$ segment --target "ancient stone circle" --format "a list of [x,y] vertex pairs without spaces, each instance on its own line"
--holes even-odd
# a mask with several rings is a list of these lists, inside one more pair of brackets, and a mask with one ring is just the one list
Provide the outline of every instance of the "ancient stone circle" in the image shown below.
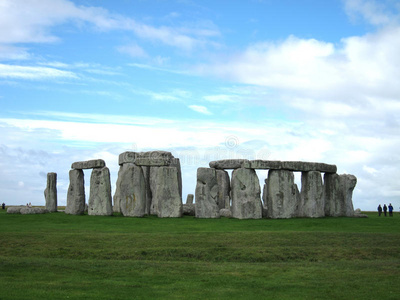
[[[354,216],[352,196],[357,180],[355,176],[346,174],[338,175],[336,166],[322,163],[291,161],[280,161],[236,159],[213,161],[209,163],[209,168],[198,168],[195,194],[187,195],[186,204],[182,204],[182,181],[180,161],[169,152],[163,151],[153,151],[151,152],[124,152],[119,155],[119,169],[114,197],[111,196],[110,172],[102,159],[91,160],[73,163],[69,172],[69,185],[65,213],[75,215],[84,214],[86,209],[89,215],[99,215],[108,216],[116,212],[128,217],[142,217],[146,215],[156,215],[161,218],[178,217],[190,215],[200,218],[211,218],[230,217],[239,219],[284,218],[303,217],[316,218],[328,216],[338,217],[343,216],[350,217]],[[57,212],[57,173],[48,173],[45,192],[46,212]],[[90,190],[88,206],[86,206],[83,169],[92,169],[90,181]],[[265,182],[262,195],[256,170],[269,170]],[[294,181],[294,172],[301,172],[301,191]],[[23,213],[16,209],[12,209],[9,213]],[[231,179],[227,170],[233,170]]]

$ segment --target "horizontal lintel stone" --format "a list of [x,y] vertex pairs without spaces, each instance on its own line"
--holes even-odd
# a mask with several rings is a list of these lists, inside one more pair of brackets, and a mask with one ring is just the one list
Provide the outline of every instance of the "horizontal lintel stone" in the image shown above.
[[169,166],[173,158],[174,158],[171,152],[163,151],[159,151],[137,152],[128,151],[120,154],[119,157],[119,165],[126,163],[133,163],[138,166]]
[[76,162],[72,163],[71,168],[74,169],[85,169],[102,168],[106,166],[105,161],[101,159],[95,159],[93,160],[84,161]]
[[244,167],[245,168],[250,168],[250,164],[249,160],[245,159],[224,159],[226,160],[211,161],[209,164],[210,168],[221,169],[236,169]]
[[287,170],[301,172],[316,171],[330,173],[336,173],[337,169],[336,165],[332,165],[323,163],[308,162],[298,161],[280,161],[258,160],[251,160],[250,163],[250,168],[255,169],[268,169]]

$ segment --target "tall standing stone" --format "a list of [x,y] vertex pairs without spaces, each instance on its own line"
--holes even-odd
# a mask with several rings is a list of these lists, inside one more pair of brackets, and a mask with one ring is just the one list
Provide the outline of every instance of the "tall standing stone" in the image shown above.
[[238,168],[233,171],[232,176],[231,190],[232,192],[232,217],[240,219],[258,219],[262,218],[262,207],[260,195],[260,187],[258,177],[254,169]]
[[57,182],[57,173],[47,173],[47,184],[46,188],[44,192],[46,205],[46,209],[50,212],[57,212],[57,186],[56,188]]
[[230,180],[228,172],[224,170],[216,170],[216,174],[218,187],[218,198],[217,200],[219,209],[230,209]]
[[210,168],[197,168],[197,181],[195,193],[195,216],[198,218],[219,218],[220,216],[218,202],[218,198],[219,186],[218,186],[216,169]]
[[354,215],[354,209],[353,205],[352,198],[353,191],[357,183],[357,178],[353,175],[346,174],[342,174],[341,176],[340,174],[340,186],[343,194],[344,208],[343,215],[349,217],[355,216]]
[[323,185],[321,173],[318,171],[310,171],[308,172],[302,172],[301,182],[302,182],[301,194],[302,200],[302,211],[301,215],[304,217],[316,218],[325,216],[325,205]]
[[294,175],[292,171],[286,170],[269,170],[268,175],[266,186],[267,191],[266,195],[267,217],[276,219],[279,218],[287,218],[298,217],[299,213],[299,208],[301,200],[297,185],[294,182]]
[[334,217],[343,216],[344,210],[343,192],[340,187],[340,176],[336,173],[324,173],[324,183],[325,205],[325,216],[330,216]]
[[69,170],[69,186],[67,196],[67,205],[65,211],[66,214],[79,215],[84,214],[85,208],[85,199],[84,178],[84,174],[81,169]]
[[156,184],[155,191],[153,194],[153,201],[156,202],[158,207],[157,212],[158,217],[162,218],[177,217],[181,217],[183,212],[182,200],[179,190],[178,171],[176,167],[163,167],[165,166],[157,168],[156,180]]
[[178,184],[180,196],[182,197],[182,177],[181,168],[180,159],[178,158],[172,158],[171,161],[170,167],[175,167],[177,169],[178,175]]
[[120,168],[116,185],[116,191],[114,195],[114,204],[117,202],[121,213],[125,216],[136,217],[143,217],[146,213],[146,186],[142,168],[131,163],[124,163]]
[[96,215],[109,216],[113,214],[111,192],[110,173],[107,167],[101,168],[95,168],[92,170],[90,182],[90,191],[89,200],[88,215]]

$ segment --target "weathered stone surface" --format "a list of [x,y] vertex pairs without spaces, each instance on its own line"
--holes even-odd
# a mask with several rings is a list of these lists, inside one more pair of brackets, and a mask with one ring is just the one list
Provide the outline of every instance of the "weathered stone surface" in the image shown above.
[[308,162],[298,161],[282,161],[260,160],[251,160],[248,168],[257,169],[268,169],[281,170],[279,169],[285,170],[302,172],[315,171],[331,173],[336,173],[337,169],[336,165],[332,165],[323,163]]
[[120,154],[118,159],[118,163],[120,166],[125,163],[134,163],[136,159],[137,153],[135,152],[129,151],[127,151]]
[[234,170],[232,174],[231,188],[232,194],[232,217],[240,219],[258,219],[262,218],[262,205],[260,195],[260,187],[258,178],[256,172],[252,169],[240,168]]
[[134,163],[139,166],[169,166],[173,157],[173,156],[170,152],[164,151],[151,151],[149,152],[141,152],[136,154],[136,158]]
[[187,195],[186,204],[193,204],[194,195],[193,194],[189,194]]
[[325,207],[325,216],[329,216],[336,217],[344,215],[344,204],[343,193],[340,187],[340,178],[338,174],[334,173],[324,173],[324,185]]
[[126,163],[134,163],[139,166],[167,166],[171,164],[171,160],[174,158],[171,152],[163,151],[159,151],[137,152],[127,151],[119,154],[119,165]]
[[197,168],[197,181],[195,193],[195,199],[196,197],[195,206],[196,204],[195,214],[197,218],[220,218],[218,203],[218,194],[219,188],[218,186],[216,169],[210,168]]
[[78,169],[74,170],[69,170],[69,186],[67,196],[67,205],[65,211],[66,214],[79,215],[84,214],[85,206],[85,199],[84,178],[84,174],[82,170]]
[[18,206],[16,207],[8,207],[7,209],[7,213],[10,214],[19,214],[21,213],[20,210],[25,207],[21,206]]
[[262,208],[262,218],[268,218],[268,212],[267,207],[263,205]]
[[224,170],[216,170],[216,174],[218,187],[218,191],[217,202],[219,209],[230,209],[230,180],[228,172]]
[[340,176],[340,188],[341,188],[343,192],[344,210],[344,216],[350,217],[354,216],[354,210],[353,206],[352,197],[353,191],[357,183],[357,178],[353,175],[347,174],[343,174],[341,175]]
[[94,215],[109,216],[113,214],[111,192],[110,173],[107,167],[101,168],[96,168],[92,170],[90,182],[90,189],[89,202],[88,215]]
[[114,196],[114,206],[117,204],[119,207],[120,211],[124,216],[137,217],[143,217],[146,213],[146,185],[144,176],[142,168],[131,163],[124,163],[120,168],[116,185],[116,190]]
[[267,169],[271,169],[278,170],[282,168],[282,163],[281,161],[265,160],[251,160],[250,163],[250,168],[255,169],[262,169],[266,170]]
[[177,168],[178,176],[178,184],[180,196],[182,197],[182,179],[181,166],[179,158],[171,158],[170,166],[173,167]]
[[332,216],[336,217],[341,216],[346,216],[350,217],[354,216],[353,206],[352,199],[352,194],[357,181],[356,177],[352,175],[342,174],[344,175],[332,174],[325,174],[324,177],[325,203],[325,216]]
[[46,209],[50,212],[56,212],[57,210],[57,186],[56,188],[57,182],[57,173],[47,173],[47,184],[46,188],[44,192],[46,207]]
[[71,166],[72,169],[86,169],[101,168],[105,167],[105,161],[101,159],[93,159],[95,160],[82,161],[78,162],[74,162]]
[[361,214],[362,212],[360,208],[358,208],[354,210],[354,213],[357,214]]
[[156,190],[157,186],[158,170],[159,167],[150,167],[149,180],[149,184],[151,196],[150,215],[158,215],[158,198],[156,198],[154,197]]
[[185,203],[187,204],[183,204],[183,215],[194,216],[195,216],[195,204],[191,203]]
[[20,213],[24,215],[29,214],[42,214],[49,213],[49,211],[48,210],[44,208],[34,207],[24,207],[20,209]]
[[155,191],[153,194],[153,201],[157,203],[158,207],[157,213],[158,217],[162,218],[177,217],[181,217],[183,212],[182,199],[179,192],[178,171],[176,167],[158,167],[157,174]]
[[308,172],[302,172],[301,183],[302,181],[301,193],[302,203],[301,216],[306,217],[317,218],[325,216],[325,202],[323,186],[322,177],[320,172],[316,171],[310,171]]
[[232,216],[231,210],[227,208],[222,208],[224,209],[220,209],[219,213],[221,217],[231,218]]
[[269,170],[268,174],[267,183],[267,196],[266,198],[267,217],[275,219],[280,218],[287,218],[298,217],[301,200],[299,191],[297,186],[294,182],[294,176],[293,172],[286,170]]
[[148,166],[141,166],[143,173],[145,182],[146,190],[146,204],[145,211],[146,215],[150,215],[152,199],[152,197],[150,185],[150,167]]
[[250,167],[250,163],[249,160],[245,159],[225,159],[227,160],[223,160],[213,161],[209,163],[210,168],[221,169],[235,169],[245,167]]

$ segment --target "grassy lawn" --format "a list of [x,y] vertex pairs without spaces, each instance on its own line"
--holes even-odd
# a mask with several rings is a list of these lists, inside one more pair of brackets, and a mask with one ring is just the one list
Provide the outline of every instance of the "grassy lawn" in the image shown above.
[[378,217],[375,213],[369,213],[369,218],[335,218],[274,220],[196,219],[190,216],[179,219],[139,218],[86,216],[74,216],[57,213],[42,215],[9,215],[0,209],[0,299],[150,299],[154,298],[189,299],[400,299],[400,216],[397,212],[393,218]]

